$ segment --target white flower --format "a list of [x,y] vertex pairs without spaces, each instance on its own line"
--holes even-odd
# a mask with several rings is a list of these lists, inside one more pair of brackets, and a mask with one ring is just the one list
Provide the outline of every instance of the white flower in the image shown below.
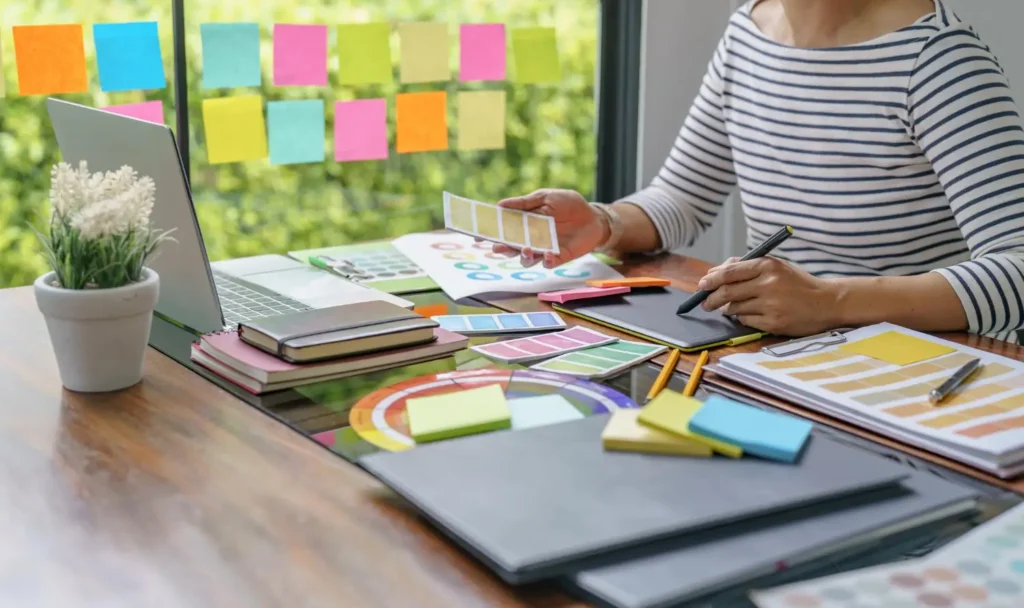
[[82,238],[89,240],[109,235],[124,233],[133,230],[144,231],[150,229],[150,217],[155,200],[155,184],[150,177],[139,177],[136,171],[127,165],[116,171],[90,174],[86,162],[82,161],[77,170],[65,163],[58,164],[52,169],[50,199],[52,216],[68,221],[73,228],[79,231]]

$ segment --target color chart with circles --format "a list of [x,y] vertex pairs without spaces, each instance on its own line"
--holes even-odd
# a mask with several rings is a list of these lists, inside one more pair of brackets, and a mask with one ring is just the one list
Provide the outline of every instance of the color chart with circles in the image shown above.
[[408,258],[414,260],[449,297],[455,300],[487,293],[521,293],[532,294],[584,286],[585,280],[621,278],[621,274],[592,255],[588,255],[556,268],[548,269],[539,264],[525,269],[519,257],[510,257],[494,253],[490,242],[476,242],[473,237],[455,233],[422,233],[402,236],[392,241],[395,248]]
[[472,200],[445,192],[443,205],[446,228],[464,234],[484,239],[491,242],[502,243],[520,249],[528,247],[539,252],[559,253],[557,235],[553,218],[544,215],[499,207],[495,205]]
[[753,593],[752,597],[758,608],[1024,608],[1024,508],[1017,506],[925,558],[856,571]]
[[405,408],[407,399],[450,393],[492,384],[500,385],[507,400],[556,395],[563,397],[585,416],[607,413],[614,410],[638,407],[630,398],[615,390],[598,384],[564,375],[522,370],[483,369],[440,373],[419,377],[380,389],[362,398],[350,411],[349,423],[362,440],[379,449],[390,451],[401,451],[416,447],[409,431]]

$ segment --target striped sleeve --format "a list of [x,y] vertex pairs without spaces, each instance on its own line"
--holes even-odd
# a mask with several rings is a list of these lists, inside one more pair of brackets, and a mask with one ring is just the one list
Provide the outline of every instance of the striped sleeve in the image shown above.
[[994,56],[969,27],[957,23],[939,30],[924,46],[911,75],[907,100],[907,117],[911,134],[935,170],[957,223],[970,249],[970,260],[937,271],[949,281],[964,307],[971,331],[984,334],[1003,333],[1024,326],[1024,131],[1006,79]]
[[643,209],[656,227],[663,251],[691,245],[712,224],[736,183],[732,154],[726,130],[722,89],[725,46],[724,37],[710,61],[700,90],[662,167],[649,186],[625,199]]

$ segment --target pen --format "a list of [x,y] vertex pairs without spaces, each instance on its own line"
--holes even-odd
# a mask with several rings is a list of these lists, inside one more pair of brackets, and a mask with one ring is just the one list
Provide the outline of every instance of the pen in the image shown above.
[[681,352],[677,349],[673,349],[668,359],[656,380],[651,387],[647,396],[648,400],[657,396],[666,386],[674,371]]
[[929,392],[929,400],[934,404],[938,404],[975,372],[981,365],[981,359],[975,358],[965,364],[961,367],[939,386]]
[[[747,253],[740,261],[746,261],[766,256],[780,244],[793,234],[793,229],[789,226],[785,226],[758,246]],[[710,291],[698,290],[683,302],[677,309],[676,314],[681,315],[688,313],[705,301],[710,294]]]
[[687,397],[693,397],[696,393],[701,377],[704,365],[707,363],[709,357],[709,353],[706,349],[700,355],[696,364],[684,389],[683,395]]

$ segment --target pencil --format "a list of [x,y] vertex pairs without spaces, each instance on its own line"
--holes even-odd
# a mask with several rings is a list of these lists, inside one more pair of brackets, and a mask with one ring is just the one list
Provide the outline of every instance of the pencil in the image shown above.
[[651,387],[646,399],[652,399],[658,395],[665,387],[668,383],[674,371],[681,352],[677,349],[673,349],[669,356],[668,360],[661,371],[654,383]]
[[709,352],[706,350],[701,353],[686,385],[684,391],[684,396],[691,397],[695,395],[697,389],[702,375],[703,367],[707,362],[709,357]]

